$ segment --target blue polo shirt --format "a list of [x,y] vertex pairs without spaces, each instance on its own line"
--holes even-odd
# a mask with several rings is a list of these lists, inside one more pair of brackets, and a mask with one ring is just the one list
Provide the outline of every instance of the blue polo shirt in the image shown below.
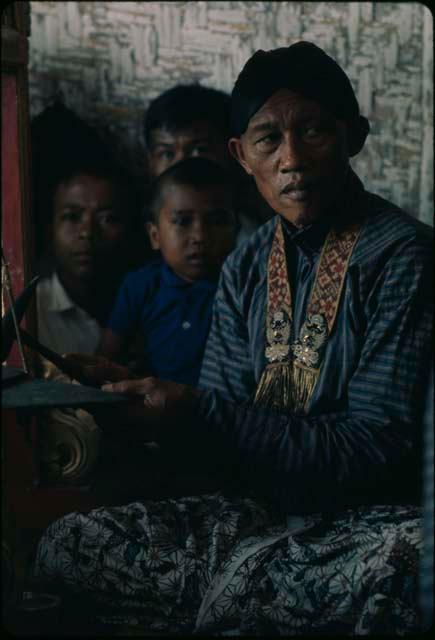
[[213,301],[218,282],[205,279],[189,283],[178,277],[164,261],[159,259],[126,276],[121,287],[107,325],[113,332],[121,337],[129,339],[139,332],[143,336],[145,365],[152,375],[164,379],[195,386],[198,380],[204,351],[211,321]]

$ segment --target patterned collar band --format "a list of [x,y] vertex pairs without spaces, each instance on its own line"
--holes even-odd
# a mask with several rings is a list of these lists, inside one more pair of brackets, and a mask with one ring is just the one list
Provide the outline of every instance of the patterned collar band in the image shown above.
[[292,302],[287,267],[282,220],[278,218],[268,262],[268,294],[266,324],[266,344],[265,355],[267,364],[257,387],[254,403],[279,410],[307,411],[318,377],[328,337],[332,331],[350,258],[361,228],[361,223],[352,223],[341,229],[331,228],[324,243],[319,262],[312,292],[308,305],[306,318],[301,328],[298,338],[291,345],[290,341],[292,318]]

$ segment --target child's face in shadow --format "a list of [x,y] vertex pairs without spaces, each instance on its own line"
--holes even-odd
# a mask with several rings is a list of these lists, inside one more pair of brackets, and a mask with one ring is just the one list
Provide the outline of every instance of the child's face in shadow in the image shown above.
[[162,257],[177,275],[187,281],[192,282],[205,277],[216,277],[226,256],[234,248],[235,236],[235,222],[231,196],[225,186],[206,187],[198,189],[185,185],[167,185],[164,190],[157,223],[148,223],[147,227],[152,247],[161,251]]
[[53,246],[58,271],[69,281],[91,279],[96,273],[97,269],[109,260],[116,260],[116,252],[124,238],[125,225],[119,212],[115,206],[114,190],[110,181],[106,178],[83,174],[74,177],[58,186],[54,198],[53,229]]

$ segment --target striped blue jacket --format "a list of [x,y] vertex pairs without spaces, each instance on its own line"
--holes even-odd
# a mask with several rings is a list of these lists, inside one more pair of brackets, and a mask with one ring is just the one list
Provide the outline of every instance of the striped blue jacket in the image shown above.
[[[248,241],[229,256],[224,264],[214,304],[212,324],[206,348],[199,385],[203,391],[196,407],[196,417],[202,431],[224,447],[219,454],[234,462],[240,484],[275,501],[288,512],[335,508],[344,504],[412,499],[418,486],[423,395],[432,347],[432,230],[384,199],[365,191],[360,183],[355,208],[365,221],[350,261],[335,325],[328,342],[320,374],[307,415],[275,412],[251,406],[264,366],[267,263],[278,215],[261,227]],[[286,246],[293,302],[293,337],[299,333],[313,284],[321,248],[328,229],[327,223],[318,223],[300,231],[286,225]]]

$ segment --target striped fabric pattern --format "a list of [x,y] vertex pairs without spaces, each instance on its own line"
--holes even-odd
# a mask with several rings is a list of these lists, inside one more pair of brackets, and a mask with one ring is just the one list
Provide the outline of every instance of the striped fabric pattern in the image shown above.
[[[273,497],[287,511],[309,510],[331,504],[369,500],[371,487],[379,502],[383,489],[389,497],[391,490],[403,499],[403,485],[417,490],[418,480],[407,466],[409,474],[403,474],[403,467],[420,458],[422,395],[432,340],[432,233],[430,229],[387,201],[362,189],[356,206],[364,216],[364,225],[350,261],[335,327],[328,343],[320,375],[307,415],[281,414],[252,408],[252,400],[265,363],[266,266],[277,218],[263,225],[248,241],[229,256],[223,268],[214,306],[213,319],[199,383],[203,393],[197,407],[202,427],[223,437],[238,451],[240,468],[252,479],[257,478],[268,498]],[[287,235],[287,247],[294,313],[293,338],[297,335],[304,320],[321,247],[312,240],[313,228]]]

